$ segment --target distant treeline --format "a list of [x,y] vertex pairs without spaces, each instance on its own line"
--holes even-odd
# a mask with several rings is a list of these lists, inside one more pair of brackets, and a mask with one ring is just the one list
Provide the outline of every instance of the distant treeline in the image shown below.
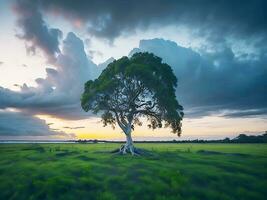
[[[201,140],[197,139],[193,140],[178,140],[160,141],[135,141],[135,143],[267,143],[267,130],[264,134],[255,136],[256,135],[251,135],[241,134],[236,137],[232,139],[228,138],[215,140]],[[117,141],[99,140],[83,140],[80,139],[75,141],[75,142],[82,143],[122,143],[125,141]]]

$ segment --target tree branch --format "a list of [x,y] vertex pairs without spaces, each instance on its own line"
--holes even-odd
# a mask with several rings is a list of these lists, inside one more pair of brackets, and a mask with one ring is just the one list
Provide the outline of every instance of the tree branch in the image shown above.
[[115,109],[112,109],[112,110],[114,113],[118,124],[123,131],[125,131],[126,128],[121,121],[118,115],[118,114]]

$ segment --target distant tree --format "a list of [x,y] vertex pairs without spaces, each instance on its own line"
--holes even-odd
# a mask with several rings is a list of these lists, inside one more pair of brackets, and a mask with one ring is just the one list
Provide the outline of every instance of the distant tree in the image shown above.
[[247,143],[245,142],[249,141],[250,138],[248,138],[250,137],[245,134],[240,134],[235,138],[234,137],[233,142],[242,143]]
[[230,138],[226,137],[226,138],[222,140],[222,142],[227,143],[229,143],[231,141]]
[[136,53],[131,58],[123,57],[110,63],[107,67],[101,74],[98,79],[88,81],[85,85],[84,92],[81,99],[81,107],[87,112],[89,110],[96,114],[100,112],[104,126],[110,124],[114,129],[116,122],[126,135],[126,144],[121,146],[119,152],[123,154],[130,153],[133,155],[141,153],[133,145],[133,141],[131,136],[131,132],[136,125],[142,126],[141,118],[147,118],[148,122],[148,127],[153,129],[160,128],[163,126],[172,128],[172,132],[180,136],[181,132],[181,121],[183,117],[183,108],[177,101],[175,93],[175,88],[177,85],[177,80],[170,66],[162,62],[162,59],[150,53]]
[[247,136],[246,134],[241,134],[237,136],[237,137],[232,140],[231,141],[231,142],[238,143],[267,143],[267,134],[265,133],[261,135],[251,135]]

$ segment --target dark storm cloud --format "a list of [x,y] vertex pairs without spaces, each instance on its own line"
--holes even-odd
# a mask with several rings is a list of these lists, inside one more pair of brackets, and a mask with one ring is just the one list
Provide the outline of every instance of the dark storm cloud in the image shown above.
[[[163,61],[169,64],[178,78],[177,98],[184,107],[187,117],[201,117],[211,115],[219,115],[227,117],[246,117],[267,115],[267,94],[266,90],[267,86],[267,55],[263,53],[251,58],[249,55],[245,55],[235,56],[230,46],[225,46],[217,51],[208,53],[203,51],[199,53],[189,48],[182,47],[171,41],[160,39],[154,39],[150,40],[141,40],[138,48],[133,50],[130,55],[137,51],[146,51],[151,52],[163,58]],[[0,108],[4,109],[9,108],[15,108],[32,115],[39,114],[46,114],[65,119],[81,119],[89,117],[88,113],[83,112],[80,106],[80,96],[82,92],[84,82],[90,79],[94,79],[108,63],[112,62],[115,58],[111,58],[104,63],[98,66],[92,63],[86,56],[84,50],[82,41],[72,33],[69,33],[63,44],[62,52],[58,56],[56,64],[56,69],[48,68],[46,70],[47,74],[46,78],[40,78],[36,79],[37,87],[30,87],[25,84],[20,87],[20,92],[0,87]]]
[[74,1],[70,0],[48,0],[39,2],[43,10],[53,13],[63,15],[75,25],[78,22],[82,22],[83,26],[87,27],[89,33],[99,37],[107,38],[112,40],[124,32],[133,33],[137,29],[145,29],[154,26],[161,27],[165,25],[186,25],[193,31],[199,32],[201,34],[211,34],[210,39],[215,40],[220,38],[221,33],[230,36],[236,36],[239,38],[243,36],[248,37],[266,37],[267,29],[267,25],[266,21],[267,17],[267,2],[264,0],[237,0],[233,1],[217,0],[205,0],[201,1],[197,0],[145,0],[141,1],[131,0],[126,1],[122,0],[78,0]]
[[[267,0],[244,1],[180,0],[146,0],[142,1],[106,0],[101,1],[97,0],[48,0],[44,1],[24,0],[16,0],[14,10],[18,17],[17,22],[22,32],[17,36],[26,41],[26,50],[33,55],[37,49],[41,49],[47,57],[49,62],[53,62],[56,69],[46,68],[47,77],[36,79],[37,87],[30,87],[25,84],[20,86],[20,92],[0,87],[0,109],[15,108],[32,117],[36,114],[45,114],[66,119],[80,119],[88,117],[87,113],[83,112],[80,106],[80,96],[83,90],[84,82],[97,77],[101,71],[113,58],[98,66],[88,59],[84,50],[83,42],[74,33],[69,33],[62,46],[62,50],[59,49],[59,41],[62,33],[59,29],[51,28],[46,24],[42,14],[61,15],[75,26],[81,25],[92,35],[112,40],[123,34],[132,34],[138,29],[145,30],[151,28],[161,28],[168,25],[181,25],[187,27],[192,33],[204,38],[214,46],[218,46],[214,52],[208,53],[203,50],[201,53],[179,46],[173,42],[162,40],[143,40],[135,51],[150,51],[163,58],[164,61],[171,65],[179,81],[179,86],[177,92],[178,100],[185,106],[186,116],[200,117],[219,113],[227,117],[238,117],[266,115],[267,105],[267,77],[266,62],[267,26],[266,22],[267,16],[266,8]],[[234,54],[231,46],[227,45],[226,38],[253,43],[259,52],[247,55],[243,54],[238,57]],[[90,46],[90,40],[86,41]],[[89,52],[93,54],[98,52]]]
[[59,45],[59,39],[61,38],[62,32],[58,29],[53,28],[49,28],[43,19],[37,1],[17,0],[14,6],[14,10],[18,17],[17,24],[21,29],[22,33],[17,34],[17,37],[24,40],[30,44],[26,44],[26,49],[28,54],[36,54],[36,48],[40,48],[44,52],[47,57],[49,62],[52,62],[56,59],[54,58],[55,54],[60,52]]
[[186,109],[187,116],[197,117],[215,114],[221,114],[228,117],[233,116],[237,117],[263,115],[267,115],[267,54],[261,54],[255,59],[246,59],[242,56],[236,57],[230,47],[226,46],[218,51],[210,53],[198,53],[189,48],[180,47],[174,42],[161,39],[154,39],[152,40],[144,40],[140,41],[139,48],[134,49],[130,54],[139,51],[146,51],[151,52],[163,58],[163,61],[169,64],[178,78],[178,86],[177,93],[178,99]]
[[267,113],[267,109],[265,108],[263,109],[250,110],[240,111],[232,111],[224,115],[224,117],[231,118],[249,117],[258,117],[262,115],[265,115],[265,117]]
[[62,132],[54,131],[51,129],[49,127],[45,122],[45,120],[40,119],[36,117],[19,112],[14,112],[2,110],[0,110],[0,136],[68,136],[66,133]]

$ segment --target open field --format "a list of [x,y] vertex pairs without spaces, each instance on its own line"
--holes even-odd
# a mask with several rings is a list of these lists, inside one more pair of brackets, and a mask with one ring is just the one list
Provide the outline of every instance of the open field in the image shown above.
[[0,199],[80,199],[92,199],[110,200],[121,199],[126,200],[136,199],[140,200],[153,199],[159,200],[198,199],[227,199],[246,199],[250,200],[263,199],[267,196],[267,144],[135,144],[140,147],[153,151],[155,155],[138,157],[114,155],[102,152],[115,149],[120,144],[0,144]]

